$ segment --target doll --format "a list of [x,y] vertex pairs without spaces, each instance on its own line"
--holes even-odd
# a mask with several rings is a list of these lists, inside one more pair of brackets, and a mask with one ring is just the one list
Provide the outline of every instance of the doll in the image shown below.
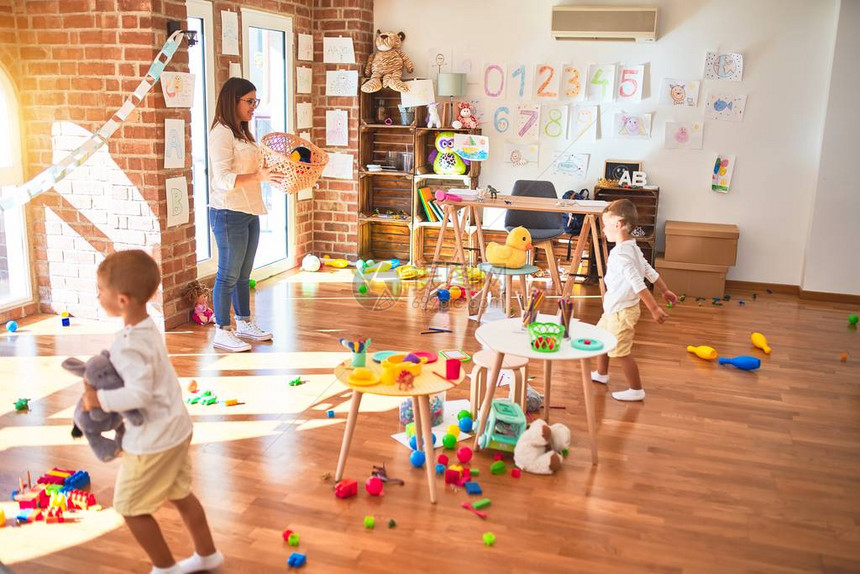
[[191,314],[191,318],[200,325],[204,325],[214,322],[214,311],[208,306],[211,290],[199,281],[195,280],[190,283],[185,291],[184,296],[187,301],[194,304],[194,308]]

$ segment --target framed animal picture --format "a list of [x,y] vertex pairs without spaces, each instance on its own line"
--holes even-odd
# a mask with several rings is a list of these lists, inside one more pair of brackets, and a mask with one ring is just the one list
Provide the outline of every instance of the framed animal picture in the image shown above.
[[608,180],[618,180],[626,172],[630,172],[631,176],[633,171],[642,171],[642,162],[623,160],[616,160],[610,159],[605,161],[604,170],[604,178]]

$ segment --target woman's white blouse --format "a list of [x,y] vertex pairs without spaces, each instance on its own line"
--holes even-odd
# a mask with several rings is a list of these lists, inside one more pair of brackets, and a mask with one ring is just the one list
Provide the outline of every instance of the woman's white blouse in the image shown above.
[[256,144],[243,141],[235,137],[229,127],[217,123],[209,132],[209,149],[211,178],[209,206],[216,209],[226,209],[256,215],[267,214],[263,200],[261,183],[256,181],[247,183],[241,187],[236,187],[236,179],[238,175],[255,173],[258,168],[258,148]]

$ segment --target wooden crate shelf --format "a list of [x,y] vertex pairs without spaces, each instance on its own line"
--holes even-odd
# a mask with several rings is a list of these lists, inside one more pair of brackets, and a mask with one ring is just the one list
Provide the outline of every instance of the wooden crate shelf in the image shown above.
[[[645,232],[644,237],[636,237],[637,244],[642,251],[645,258],[653,267],[656,256],[656,248],[657,219],[659,199],[659,188],[653,189],[637,189],[596,186],[594,190],[594,199],[608,201],[623,199],[628,199],[635,205],[638,215],[638,221],[637,226],[642,228]],[[608,243],[610,249],[614,244]]]

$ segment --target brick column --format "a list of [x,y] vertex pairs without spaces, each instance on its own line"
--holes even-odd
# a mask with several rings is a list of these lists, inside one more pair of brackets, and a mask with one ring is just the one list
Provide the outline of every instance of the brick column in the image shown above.
[[[351,153],[358,157],[358,134],[359,118],[358,97],[326,97],[325,92],[325,70],[342,69],[358,69],[360,78],[365,63],[373,45],[373,0],[314,0],[314,32],[315,38],[313,103],[314,107],[314,126],[312,137],[322,147],[325,142],[325,111],[331,109],[347,109],[349,114],[349,147],[324,148],[331,152]],[[358,235],[358,188],[356,163],[354,167],[355,180],[320,179],[320,188],[314,193],[313,250],[316,255],[328,254],[334,257],[356,256]],[[348,36],[353,38],[357,64],[353,65],[323,64],[323,38],[327,36]]]

